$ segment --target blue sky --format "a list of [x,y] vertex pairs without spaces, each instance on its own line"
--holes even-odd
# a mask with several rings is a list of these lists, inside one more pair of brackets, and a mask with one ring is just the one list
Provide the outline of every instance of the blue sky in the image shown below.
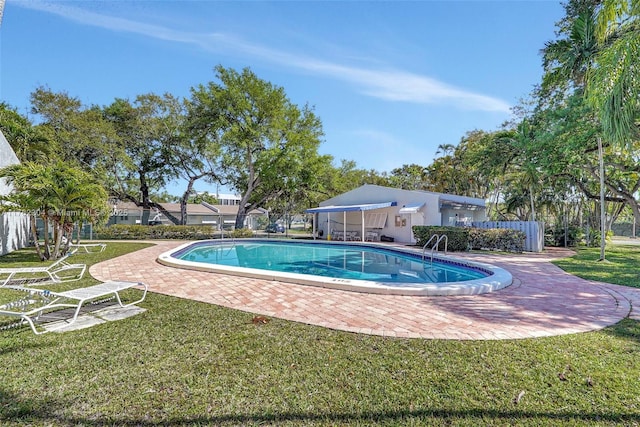
[[[40,84],[81,99],[85,104],[108,105],[116,98],[130,98],[152,92],[188,97],[190,88],[216,79],[213,68],[218,64],[239,70],[248,66],[259,77],[283,88],[294,104],[311,104],[322,121],[325,136],[319,152],[334,156],[337,165],[341,159],[354,160],[360,168],[388,171],[406,164],[430,165],[440,144],[457,144],[466,132],[476,129],[494,130],[511,117],[511,108],[528,95],[542,76],[540,49],[554,37],[555,24],[565,13],[558,1],[183,1],[35,1],[7,0],[0,29],[0,98],[26,115],[30,93]],[[167,188],[178,195],[179,182]]]

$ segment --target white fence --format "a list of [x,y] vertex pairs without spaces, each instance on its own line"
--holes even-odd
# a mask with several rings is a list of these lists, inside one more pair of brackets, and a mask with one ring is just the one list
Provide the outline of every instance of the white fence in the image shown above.
[[29,242],[29,218],[27,214],[16,212],[7,212],[9,213],[0,214],[0,256],[27,246]]
[[471,226],[478,228],[486,229],[495,228],[501,228],[512,229],[524,232],[526,235],[524,250],[530,252],[541,252],[544,248],[544,222],[526,221],[484,221],[482,222],[473,222]]

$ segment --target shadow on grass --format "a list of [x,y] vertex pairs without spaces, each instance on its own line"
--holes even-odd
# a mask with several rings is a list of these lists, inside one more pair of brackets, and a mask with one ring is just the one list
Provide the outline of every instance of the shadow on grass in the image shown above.
[[43,262],[37,255],[34,248],[29,248],[27,249],[22,249],[0,256],[0,267],[4,267],[13,266],[20,264],[27,263],[31,263],[38,264]]
[[174,418],[167,420],[150,420],[145,417],[137,419],[114,417],[99,419],[91,416],[87,418],[61,415],[64,410],[60,402],[53,400],[21,400],[15,396],[0,391],[0,421],[17,424],[32,423],[48,425],[118,426],[173,426],[196,425],[234,425],[288,423],[294,424],[325,423],[332,425],[354,423],[360,425],[364,423],[391,423],[421,420],[432,423],[458,421],[464,420],[484,424],[491,419],[496,422],[519,423],[531,422],[537,425],[556,425],[561,422],[596,422],[629,424],[638,421],[638,414],[567,412],[550,413],[521,410],[486,410],[480,409],[458,410],[430,409],[370,412],[365,414],[347,413],[307,413],[247,414]]
[[45,422],[51,425],[60,425],[59,422],[67,422],[67,420],[61,420],[57,418],[54,412],[55,408],[60,408],[61,403],[53,399],[24,399],[18,395],[9,393],[0,389],[0,425],[6,425],[5,422],[13,422],[17,424],[38,423]]
[[639,343],[640,343],[640,321],[631,319],[629,318],[625,318],[618,323],[614,325],[604,329],[603,328],[603,332],[610,335]]
[[[40,349],[54,346],[51,343],[37,342],[28,343],[16,341],[8,344],[4,343],[0,347],[0,356],[9,354],[14,353],[18,354],[23,353],[28,350]],[[24,328],[25,333],[31,334],[31,329],[27,326],[21,325],[20,328]],[[0,335],[4,332],[0,330]]]

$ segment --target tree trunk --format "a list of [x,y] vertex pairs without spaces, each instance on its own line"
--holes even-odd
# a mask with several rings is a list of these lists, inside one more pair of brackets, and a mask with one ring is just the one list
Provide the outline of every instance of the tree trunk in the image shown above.
[[45,254],[43,253],[42,248],[40,244],[38,235],[37,230],[37,219],[35,215],[31,215],[30,218],[30,226],[34,241],[36,252],[40,260],[43,261],[45,260]]
[[143,171],[139,171],[140,188],[141,204],[142,210],[141,225],[148,225],[149,221],[150,211],[149,188],[146,181],[146,177]]
[[180,221],[180,225],[186,225],[187,221],[187,204],[189,195],[192,194],[194,182],[207,175],[208,174],[204,173],[199,175],[194,176],[190,176],[187,187],[181,198],[180,203],[181,216]]
[[530,200],[531,209],[531,213],[532,221],[536,221],[536,215],[534,201],[533,189],[532,186],[529,186]]
[[49,232],[49,221],[48,217],[44,216],[43,218],[42,216],[43,222],[44,246],[44,253],[45,257],[47,260],[51,258]]

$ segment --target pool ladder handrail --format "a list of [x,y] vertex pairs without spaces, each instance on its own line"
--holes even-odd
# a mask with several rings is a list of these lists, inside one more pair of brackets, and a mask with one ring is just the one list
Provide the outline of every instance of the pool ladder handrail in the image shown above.
[[236,244],[237,244],[235,236],[232,236],[231,239],[231,247],[229,247],[225,255],[223,250],[223,256],[229,255],[235,248]]
[[430,238],[427,242],[423,247],[422,256],[422,262],[425,263],[425,255],[427,247],[435,238],[435,243],[431,247],[431,252],[430,257],[431,265],[433,262],[434,252],[438,249],[440,242],[444,241],[444,255],[448,254],[447,253],[448,242],[448,238],[446,234],[441,235],[435,234],[430,237]]

